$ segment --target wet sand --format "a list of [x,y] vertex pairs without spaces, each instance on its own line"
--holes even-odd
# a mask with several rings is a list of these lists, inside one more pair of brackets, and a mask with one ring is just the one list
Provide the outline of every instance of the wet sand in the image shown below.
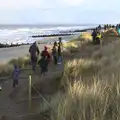
[[[17,47],[5,48],[1,48],[0,51],[0,63],[5,63],[14,58],[23,57],[24,57],[24,56],[29,54],[29,51],[28,53],[30,45],[24,45],[22,46]],[[39,50],[42,51],[45,45],[50,44],[49,42],[52,42],[58,40],[58,37],[53,37],[49,38],[46,38],[43,40],[39,42],[46,42],[46,44],[45,43],[43,44],[38,44]],[[62,37],[64,41],[65,40],[70,40],[75,38],[77,36],[75,35],[73,36],[68,36]]]

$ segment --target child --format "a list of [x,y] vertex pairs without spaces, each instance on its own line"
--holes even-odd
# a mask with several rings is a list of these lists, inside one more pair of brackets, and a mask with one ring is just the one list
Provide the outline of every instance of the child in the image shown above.
[[13,88],[17,87],[15,86],[17,85],[18,87],[18,81],[20,73],[20,69],[19,68],[17,65],[14,65],[13,78]]
[[41,54],[41,58],[38,63],[40,65],[41,71],[41,75],[46,73],[48,70],[48,65],[49,61],[46,57],[45,55]]

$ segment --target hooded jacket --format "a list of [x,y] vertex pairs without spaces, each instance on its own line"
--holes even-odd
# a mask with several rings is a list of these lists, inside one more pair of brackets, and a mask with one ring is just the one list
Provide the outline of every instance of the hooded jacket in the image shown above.
[[39,54],[40,52],[38,46],[36,44],[36,42],[34,43],[30,46],[29,51],[32,57],[36,57],[37,56],[36,52],[37,53]]

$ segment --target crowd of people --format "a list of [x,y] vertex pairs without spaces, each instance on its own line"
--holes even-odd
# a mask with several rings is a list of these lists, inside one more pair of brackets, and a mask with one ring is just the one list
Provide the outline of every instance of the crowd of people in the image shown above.
[[[44,49],[41,53],[41,55],[39,49],[36,43],[36,42],[31,45],[29,51],[29,52],[31,56],[31,63],[33,71],[37,70],[36,69],[37,62],[41,69],[41,74],[43,74],[48,71],[48,66],[50,62],[52,57],[53,57],[53,60],[55,65],[63,63],[62,62],[62,39],[60,36],[58,44],[57,41],[56,43],[55,41],[52,49],[52,56],[48,50],[48,47],[46,46],[44,46]],[[39,61],[38,58],[39,54],[41,57],[41,58]]]
[[[30,46],[29,50],[31,62],[32,69],[35,73],[36,69],[36,66],[39,65],[41,71],[41,75],[45,75],[46,72],[48,72],[48,66],[51,61],[51,60],[53,56],[53,61],[54,65],[56,65],[61,64],[63,60],[62,55],[62,50],[63,46],[62,43],[62,39],[60,36],[58,44],[57,41],[56,43],[55,41],[52,49],[52,54],[50,54],[50,53],[47,46],[44,46],[44,50],[40,52],[39,47],[38,47],[36,42],[35,42]],[[18,81],[20,73],[20,71],[19,67],[15,65],[14,67],[13,76],[13,87],[14,89],[17,85],[18,87]]]
[[111,28],[115,28],[119,36],[120,34],[120,24],[115,25],[117,26],[113,25],[109,24],[110,25],[106,24],[108,25],[104,25],[104,27],[100,27],[102,26],[100,25],[95,29],[93,30],[92,35],[93,43],[94,45],[98,44],[99,46],[101,38],[103,37],[101,33],[102,28],[103,30],[107,30]]

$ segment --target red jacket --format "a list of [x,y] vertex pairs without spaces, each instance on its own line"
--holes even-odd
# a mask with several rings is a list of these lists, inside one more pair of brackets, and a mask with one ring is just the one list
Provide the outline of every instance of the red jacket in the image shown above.
[[51,57],[48,51],[47,50],[43,50],[42,53],[45,57],[46,56],[49,61],[51,60]]

